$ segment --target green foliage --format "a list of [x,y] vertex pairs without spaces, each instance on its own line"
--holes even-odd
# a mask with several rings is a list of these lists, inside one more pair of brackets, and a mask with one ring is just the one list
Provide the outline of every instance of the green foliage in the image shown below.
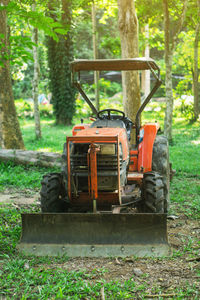
[[[18,117],[22,119],[26,118],[31,119],[35,118],[34,117],[34,113],[33,102],[31,101],[26,101],[22,99],[19,99],[15,101],[16,108]],[[52,104],[40,104],[39,107],[40,112],[40,116],[44,118],[46,117],[51,118],[49,117],[53,117],[53,109]]]
[[108,80],[106,80],[103,78],[102,77],[99,81],[99,86],[100,92],[103,97],[114,97],[114,95],[120,92],[122,92],[122,89],[121,84],[120,84],[116,82],[112,82]]
[[[121,53],[121,48],[120,43],[119,32],[115,29],[118,27],[117,20],[117,6],[116,1],[113,5],[111,1],[104,0],[106,1],[95,1],[96,9],[97,36],[98,44],[98,58],[119,58]],[[83,5],[76,8],[73,12],[73,31],[74,51],[74,55],[76,58],[87,59],[93,59],[92,33],[92,29],[91,2],[86,1]]]
[[187,120],[192,121],[195,119],[194,113],[194,109],[192,104],[187,103],[186,100],[182,100],[181,103],[180,109],[182,114]]
[[61,23],[57,21],[55,22],[53,18],[50,17],[45,15],[45,11],[47,7],[47,1],[40,2],[38,6],[37,7],[37,11],[32,11],[30,6],[34,3],[31,0],[30,2],[25,0],[21,1],[16,1],[14,0],[9,2],[7,6],[1,5],[0,9],[2,10],[6,9],[8,16],[12,18],[12,17],[21,19],[24,22],[29,24],[32,26],[44,31],[46,35],[50,36],[54,39],[58,41],[58,36],[56,32],[60,30],[59,29],[63,32],[59,32],[59,34],[66,34],[68,30],[68,28],[64,27]]
[[[13,0],[9,2],[7,6],[1,5],[0,10],[6,10],[8,18],[9,34],[9,46],[8,53],[4,54],[4,59],[9,59],[11,67],[12,78],[14,79],[13,89],[15,98],[24,97],[31,97],[32,89],[33,67],[33,62],[32,49],[33,45],[32,38],[32,28],[35,27],[39,29],[39,41],[44,44],[44,34],[50,36],[55,40],[58,41],[60,35],[66,35],[69,29],[67,25],[63,26],[59,21],[53,21],[55,20],[47,15],[47,5],[48,1],[36,1],[36,11],[32,11],[32,7],[33,1],[24,0],[20,1]],[[44,67],[47,58],[43,56],[45,47],[40,43],[39,48],[40,76],[39,92],[41,91],[47,93],[47,63]],[[0,42],[4,37],[0,35]],[[2,47],[4,43],[0,43]],[[2,59],[0,57],[0,64]]]
[[18,31],[14,33],[17,35],[11,35],[10,38],[10,45],[11,49],[10,60],[10,64],[14,66],[22,67],[24,63],[26,63],[30,61],[33,61],[33,59],[31,51],[34,44],[31,40],[31,38],[27,36],[24,36],[20,34],[22,32]]
[[[15,64],[11,66],[12,77],[13,81],[13,91],[14,97],[15,99],[22,98],[32,98],[32,91],[33,69],[33,62],[34,61],[30,60],[25,63],[22,59],[22,58],[18,56],[17,60],[20,60],[20,64]],[[44,43],[44,33],[40,32],[39,33],[39,40],[38,51],[40,70],[40,78],[38,87],[39,93],[40,94],[46,94],[46,96],[49,92],[48,83],[48,79],[49,73],[48,75],[47,53],[47,49],[45,44]],[[26,49],[26,46],[24,45],[24,49]],[[13,47],[11,47],[12,52],[13,51]],[[30,52],[31,57],[32,56],[32,52]]]

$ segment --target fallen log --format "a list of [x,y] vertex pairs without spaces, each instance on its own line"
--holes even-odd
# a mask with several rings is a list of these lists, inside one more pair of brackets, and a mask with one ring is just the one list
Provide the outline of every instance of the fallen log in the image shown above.
[[2,162],[6,162],[11,161],[17,164],[30,165],[35,165],[45,167],[61,167],[61,157],[62,155],[58,153],[49,152],[45,152],[31,151],[25,150],[5,149],[0,149],[0,161]]

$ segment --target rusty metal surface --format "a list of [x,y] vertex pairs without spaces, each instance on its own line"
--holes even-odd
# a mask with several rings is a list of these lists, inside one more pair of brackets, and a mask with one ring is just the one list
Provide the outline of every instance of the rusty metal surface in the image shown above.
[[143,70],[147,70],[153,68],[151,69],[157,70],[159,69],[157,65],[153,59],[149,58],[134,58],[130,59],[110,59],[103,60],[105,59],[89,60],[77,60],[71,63],[71,66],[72,72],[87,71],[114,71]]
[[97,200],[98,198],[98,190],[97,171],[97,152],[100,152],[100,145],[93,143],[92,142],[89,146],[88,153],[88,168],[90,171],[88,175],[88,185],[90,188],[89,192],[92,200]]
[[[113,256],[127,256],[131,255],[144,256],[160,256],[169,254],[169,247],[167,237],[166,214],[109,214],[82,214],[78,213],[52,214],[47,213],[45,214],[22,214],[22,235],[19,247],[20,250],[28,254],[33,253],[37,255],[56,255],[61,253],[65,249],[64,253],[69,256],[86,256],[93,257],[100,256],[104,257]],[[91,251],[91,248],[98,249],[98,251]]]

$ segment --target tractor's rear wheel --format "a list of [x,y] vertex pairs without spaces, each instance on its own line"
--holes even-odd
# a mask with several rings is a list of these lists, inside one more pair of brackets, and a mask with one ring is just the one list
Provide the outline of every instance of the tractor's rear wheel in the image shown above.
[[66,212],[67,210],[67,202],[65,201],[66,195],[64,183],[62,174],[58,173],[49,173],[51,174],[44,175],[41,184],[42,185],[40,193],[41,208],[42,212]]
[[141,205],[140,210],[141,211],[145,213],[164,213],[164,187],[162,177],[159,173],[155,172],[149,172],[144,174],[142,190],[142,196],[143,200]]
[[138,208],[139,212],[162,213],[167,213],[169,208],[169,188],[170,176],[169,155],[169,151],[167,138],[163,136],[156,136],[153,147],[152,162],[152,172],[146,173],[144,175],[142,190],[142,201]]

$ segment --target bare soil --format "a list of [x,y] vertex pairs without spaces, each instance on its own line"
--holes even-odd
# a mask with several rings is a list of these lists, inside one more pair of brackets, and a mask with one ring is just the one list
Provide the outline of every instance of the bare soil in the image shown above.
[[[176,292],[180,289],[185,290],[195,285],[193,294],[197,295],[194,299],[198,299],[200,292],[200,245],[199,241],[200,233],[200,220],[190,219],[182,213],[175,212],[174,216],[169,217],[168,222],[168,236],[173,255],[169,258],[162,258],[156,259],[146,258],[138,259],[140,258],[130,257],[125,259],[119,258],[112,259],[96,258],[71,258],[61,265],[52,264],[45,267],[48,268],[54,268],[58,267],[64,268],[70,271],[77,271],[84,270],[85,273],[94,273],[94,277],[89,279],[95,282],[102,278],[109,281],[112,280],[124,281],[132,278],[136,284],[144,284],[148,287],[146,289],[152,297],[156,297],[158,287],[163,293],[163,297],[170,298],[176,298]],[[19,208],[22,206],[28,206],[35,204],[39,206],[38,193],[27,190],[21,192],[17,191],[6,190],[0,193],[0,201],[1,205],[11,204]],[[176,211],[176,207],[173,207],[172,211]]]

